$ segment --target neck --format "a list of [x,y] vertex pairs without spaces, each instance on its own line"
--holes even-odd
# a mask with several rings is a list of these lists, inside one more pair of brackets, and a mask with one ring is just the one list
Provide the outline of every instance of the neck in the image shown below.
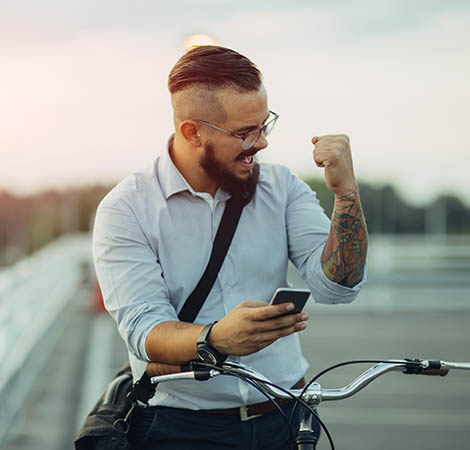
[[177,133],[174,138],[173,143],[170,149],[170,157],[177,168],[194,191],[199,192],[206,192],[214,197],[218,187],[207,175],[203,169],[199,166],[199,158],[204,150],[202,147],[195,148],[191,146],[180,136]]

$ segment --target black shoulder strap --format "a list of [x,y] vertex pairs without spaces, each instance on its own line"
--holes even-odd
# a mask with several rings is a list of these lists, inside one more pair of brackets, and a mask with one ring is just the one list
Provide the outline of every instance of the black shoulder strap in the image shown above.
[[[237,226],[244,206],[242,201],[232,197],[227,203],[215,237],[210,258],[206,268],[200,280],[195,288],[186,301],[178,315],[179,321],[193,322],[203,305],[209,293],[212,288],[229,248]],[[151,384],[150,378],[145,371],[141,378],[134,385],[129,394],[131,400],[138,400],[146,404],[155,393],[156,386]]]
[[203,305],[216,279],[226,255],[236,229],[243,207],[243,203],[232,198],[227,203],[219,226],[214,241],[210,258],[206,268],[199,282],[184,304],[178,316],[180,321],[189,322],[193,322]]

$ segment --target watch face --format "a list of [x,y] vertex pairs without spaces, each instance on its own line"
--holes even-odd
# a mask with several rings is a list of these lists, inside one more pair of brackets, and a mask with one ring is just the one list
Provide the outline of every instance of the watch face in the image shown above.
[[197,349],[197,351],[199,358],[208,363],[213,364],[217,364],[217,359],[213,353],[205,347],[201,347]]

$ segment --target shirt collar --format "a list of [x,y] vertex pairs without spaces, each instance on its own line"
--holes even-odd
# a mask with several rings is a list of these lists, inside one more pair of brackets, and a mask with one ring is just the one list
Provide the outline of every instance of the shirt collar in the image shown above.
[[[173,195],[184,191],[188,191],[197,196],[201,196],[189,184],[175,165],[170,155],[170,151],[174,140],[174,134],[172,134],[168,141],[166,150],[160,157],[160,162],[157,169],[161,187],[166,200]],[[222,201],[229,199],[231,196],[227,193],[219,188],[214,199]]]

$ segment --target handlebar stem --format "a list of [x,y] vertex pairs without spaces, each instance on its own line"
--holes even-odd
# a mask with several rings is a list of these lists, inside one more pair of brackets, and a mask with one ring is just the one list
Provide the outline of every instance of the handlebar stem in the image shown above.
[[[301,406],[300,420],[299,431],[312,431],[312,413],[305,407]],[[312,394],[309,392],[304,395],[303,400],[308,404],[313,406],[317,406],[321,401],[317,394]]]

